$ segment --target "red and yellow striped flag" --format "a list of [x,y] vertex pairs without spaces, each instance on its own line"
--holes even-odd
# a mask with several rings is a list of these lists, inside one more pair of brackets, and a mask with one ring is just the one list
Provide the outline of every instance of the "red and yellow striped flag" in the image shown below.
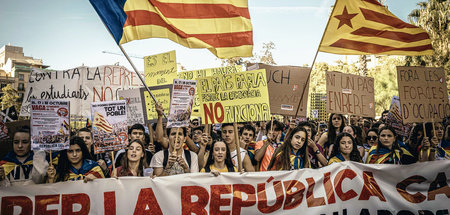
[[137,40],[149,38],[167,38],[186,47],[193,48],[207,48],[215,55],[220,58],[243,57],[251,57],[253,46],[253,36],[247,0],[89,0],[105,24],[112,34],[118,44],[126,43],[133,40]]
[[411,56],[420,55],[432,55],[432,47],[430,37],[424,30],[420,28],[402,21],[394,15],[384,6],[376,0],[337,0],[322,42],[320,46],[319,51],[337,54],[350,55],[368,55],[372,54],[381,55],[407,55]]
[[107,121],[103,115],[97,112],[95,112],[93,124],[93,126],[98,128],[106,132],[111,133],[113,130],[113,128],[111,124]]

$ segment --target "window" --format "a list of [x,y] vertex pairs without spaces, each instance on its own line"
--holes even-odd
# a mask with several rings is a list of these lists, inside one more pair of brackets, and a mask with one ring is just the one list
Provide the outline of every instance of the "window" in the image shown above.
[[24,90],[24,83],[19,83],[18,88],[18,90]]
[[23,81],[24,79],[24,74],[19,74],[19,80]]

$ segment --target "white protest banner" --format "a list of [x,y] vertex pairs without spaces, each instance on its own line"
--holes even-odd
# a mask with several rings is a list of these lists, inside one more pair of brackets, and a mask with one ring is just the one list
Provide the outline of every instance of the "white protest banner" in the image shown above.
[[196,85],[197,81],[195,80],[191,80],[173,79],[173,87],[172,91],[171,98],[169,113],[167,124],[167,128],[176,127],[185,127],[189,126],[191,111],[192,113],[192,106],[194,101],[194,97],[196,89]]
[[148,177],[122,177],[118,179],[97,179],[92,182],[84,183],[82,181],[51,184],[19,186],[0,188],[1,210],[3,214],[36,214],[45,214],[51,212],[57,214],[139,214],[246,214],[298,214],[317,215],[321,214],[360,215],[440,215],[449,214],[450,206],[450,189],[448,184],[450,175],[450,161],[435,161],[401,166],[388,164],[376,165],[367,165],[350,162],[336,163],[320,169],[305,169],[297,171],[290,171],[238,173],[222,173],[217,178],[208,173],[183,174],[152,179]]
[[91,103],[93,123],[92,126],[92,132],[94,148],[95,153],[102,153],[107,151],[118,150],[125,148],[128,144],[128,135],[126,104],[126,100],[121,100],[117,101],[97,102]]
[[131,126],[135,124],[140,124],[144,125],[145,123],[144,110],[143,111],[144,100],[142,96],[142,89],[146,89],[144,88],[134,88],[136,89],[123,90],[119,90],[118,92],[119,100],[125,100],[127,104],[127,120],[128,126]]
[[137,88],[143,85],[135,73],[122,66],[106,66],[90,67],[79,67],[72,69],[60,71],[33,69],[31,72],[21,109],[20,116],[29,116],[30,106],[31,99],[40,99],[67,100],[72,104],[70,112],[72,116],[90,116],[90,102],[118,100],[117,90]]
[[450,107],[447,90],[446,75],[443,68],[423,67],[397,67],[397,71],[398,87],[402,113],[403,123],[432,122],[440,122],[446,117],[450,116]]
[[327,113],[347,114],[365,117],[370,117],[375,118],[375,108],[374,85],[374,79],[370,77],[366,77],[338,72],[331,71],[327,71],[326,74],[327,107]]
[[63,150],[69,148],[70,120],[70,114],[69,112],[70,106],[68,101],[44,100],[31,99],[31,115],[30,119],[31,135],[31,150]]

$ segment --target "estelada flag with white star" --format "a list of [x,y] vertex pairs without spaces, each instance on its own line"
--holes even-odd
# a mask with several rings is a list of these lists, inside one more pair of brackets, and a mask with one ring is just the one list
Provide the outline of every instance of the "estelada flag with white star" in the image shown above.
[[14,106],[12,106],[5,109],[0,112],[0,120],[1,118],[3,123],[10,122],[18,120],[18,115],[17,111],[16,111]]
[[376,0],[337,0],[326,29],[320,46],[319,51],[330,53],[348,55],[368,55],[372,54],[379,55],[407,55],[411,56],[422,55],[431,55],[433,51],[429,35],[423,29],[405,22],[395,16],[384,6]]

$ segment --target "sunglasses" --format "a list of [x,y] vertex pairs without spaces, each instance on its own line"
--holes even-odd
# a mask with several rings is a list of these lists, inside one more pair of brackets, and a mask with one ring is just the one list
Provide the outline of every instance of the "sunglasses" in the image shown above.
[[377,138],[377,136],[367,136],[366,139],[369,140],[376,140]]

